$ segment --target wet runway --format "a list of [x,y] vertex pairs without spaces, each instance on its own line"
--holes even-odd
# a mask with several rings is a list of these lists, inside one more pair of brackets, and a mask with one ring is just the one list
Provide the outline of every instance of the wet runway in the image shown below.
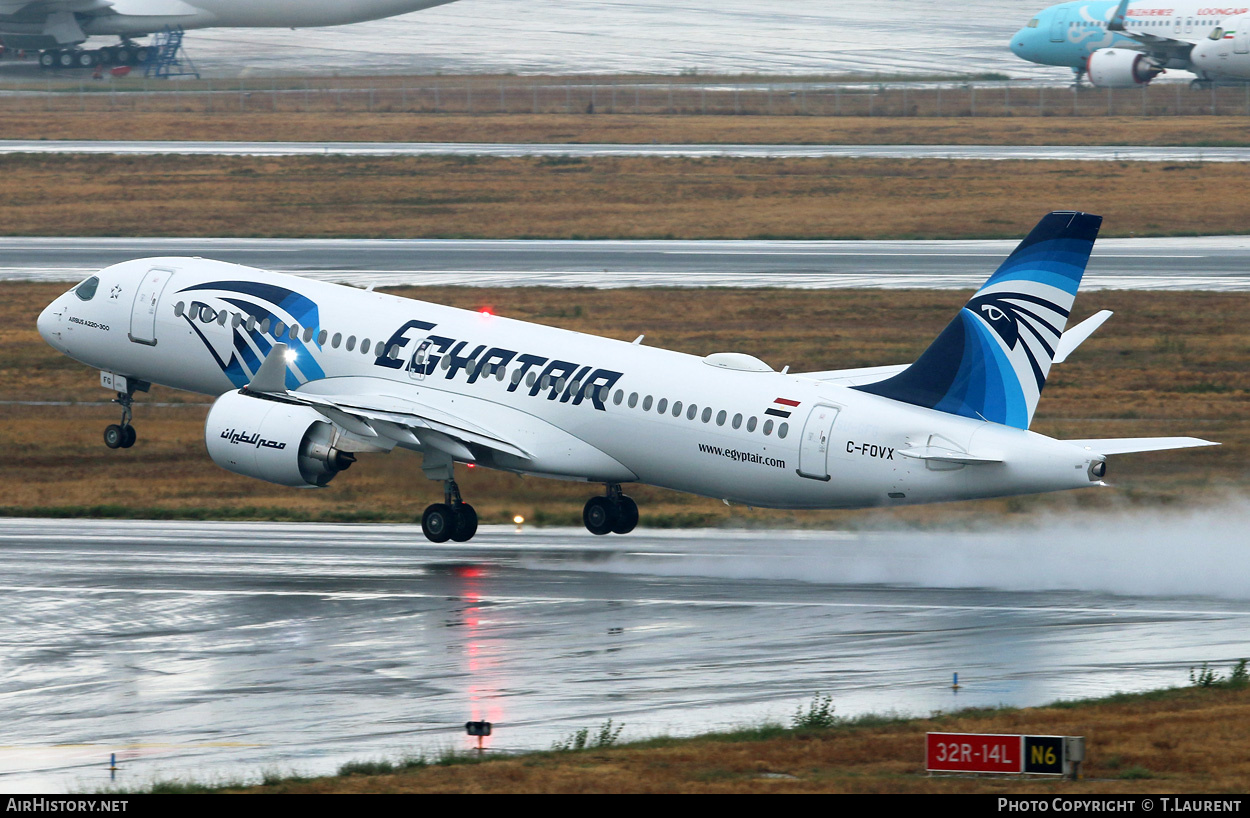
[[[0,280],[77,281],[110,264],[142,256],[200,256],[344,283],[386,286],[409,284],[476,286],[625,287],[945,288],[965,289],[978,287],[1017,244],[1017,240],[963,241],[672,241],[394,240],[92,238],[17,238],[0,238]],[[1086,289],[1250,291],[1250,236],[1099,239],[1082,286]]]
[[922,145],[823,145],[609,144],[327,142],[135,141],[86,140],[0,140],[0,155],[17,153],[111,155],[252,156],[278,157],[301,156],[451,156],[599,158],[610,157],[695,158],[859,158],[890,159],[1112,161],[1174,162],[1250,162],[1250,147],[1226,147]]
[[[969,0],[953,15],[949,6],[912,0],[894,0],[885,14],[880,4],[856,0],[831,4],[822,0],[796,0],[764,6],[754,0],[683,0],[663,3],[596,0],[460,0],[455,3],[389,19],[339,27],[292,30],[205,29],[187,32],[185,48],[202,73],[213,77],[314,74],[461,73],[504,74],[648,73],[893,74],[963,74],[992,71],[1021,76],[1071,77],[1070,71],[1037,66],[1018,59],[1008,49],[1008,38],[1042,7],[1032,0]],[[2,61],[0,75],[34,66]]]
[[[101,787],[109,753],[119,753],[122,785],[183,776],[208,781],[259,775],[262,770],[328,773],[344,762],[464,747],[463,723],[471,718],[495,722],[494,751],[542,749],[582,728],[624,724],[623,739],[698,732],[788,718],[818,691],[830,694],[839,714],[918,713],[972,706],[1020,705],[1187,683],[1188,668],[1204,661],[1227,663],[1250,652],[1250,600],[1243,579],[1250,570],[1242,535],[1250,514],[1242,507],[1157,518],[1140,512],[1123,519],[1067,519],[1054,527],[961,534],[934,532],[641,531],[628,537],[596,538],[583,531],[485,528],[471,545],[430,545],[414,526],[0,520],[1,639],[0,791],[52,791]],[[964,686],[957,694],[948,687],[954,671]]]

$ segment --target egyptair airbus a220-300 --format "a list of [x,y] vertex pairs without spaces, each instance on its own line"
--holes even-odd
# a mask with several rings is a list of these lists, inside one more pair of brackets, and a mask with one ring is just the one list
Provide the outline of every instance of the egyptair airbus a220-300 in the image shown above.
[[1211,445],[1191,437],[1058,440],[1028,430],[1048,374],[1111,313],[1103,311],[1064,332],[1102,218],[1085,213],[1057,212],[1046,215],[915,362],[909,365],[802,373],[779,372],[741,351],[695,356],[501,317],[204,259],[155,257],[109,266],[57,299],[38,318],[38,331],[54,348],[101,372],[102,384],[117,391],[124,418],[104,432],[107,446],[129,448],[137,437],[130,418],[133,395],[154,383],[218,396],[207,416],[204,439],[213,462],[239,474],[293,487],[324,487],[362,453],[405,448],[421,452],[424,475],[444,483],[444,500],[424,510],[423,531],[434,542],[471,539],[478,517],[461,496],[453,475],[456,463],[607,486],[584,506],[585,525],[593,534],[628,533],[638,522],[638,508],[621,486],[642,483],[759,507],[806,509],[886,506],[993,497],[1101,486],[1109,455]]
[[[39,51],[39,63],[46,68],[87,68],[101,64],[131,65],[147,61],[149,48],[133,40],[167,29],[240,28],[306,28],[342,25],[400,15],[448,3],[455,0],[253,0],[0,0],[0,40],[7,48]],[[94,36],[120,37],[120,44],[97,49],[83,49],[82,44]]]

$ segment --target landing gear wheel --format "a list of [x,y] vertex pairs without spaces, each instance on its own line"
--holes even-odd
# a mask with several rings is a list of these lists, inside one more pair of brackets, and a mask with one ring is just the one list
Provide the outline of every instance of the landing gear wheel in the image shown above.
[[93,51],[80,51],[75,55],[77,67],[88,68],[95,67],[100,61],[98,53]]
[[134,427],[129,425],[123,428],[123,439],[121,443],[121,448],[129,448],[133,446],[137,440],[137,433]]
[[586,527],[593,535],[605,535],[612,532],[620,512],[617,507],[608,497],[596,496],[587,501],[583,513],[583,521]]
[[433,504],[424,511],[422,519],[422,530],[427,539],[436,543],[442,543],[451,538],[455,523],[455,517],[450,506],[446,504]]
[[612,532],[616,534],[628,534],[635,528],[639,520],[639,511],[636,503],[632,498],[622,495],[617,508],[618,515],[615,523],[612,527]]
[[55,68],[57,64],[57,52],[49,50],[47,50],[40,53],[38,61],[40,66],[43,68]]
[[77,54],[72,51],[64,51],[59,54],[57,59],[58,65],[62,68],[71,68],[75,66]]
[[107,447],[111,449],[115,449],[123,447],[126,439],[126,433],[122,426],[116,424],[112,424],[106,427],[104,434],[104,441]]
[[478,525],[478,518],[472,506],[466,503],[460,503],[454,515],[454,524],[450,539],[456,542],[465,542],[469,540],[475,535]]
[[147,62],[151,52],[149,48],[145,46],[140,46],[134,51],[133,58],[135,64],[143,64]]

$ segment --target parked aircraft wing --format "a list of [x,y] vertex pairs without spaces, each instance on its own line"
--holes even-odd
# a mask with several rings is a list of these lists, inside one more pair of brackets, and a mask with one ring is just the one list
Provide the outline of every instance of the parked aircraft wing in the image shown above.
[[1142,46],[1142,50],[1161,65],[1171,62],[1186,61],[1194,43],[1139,31],[1127,30],[1124,25],[1127,7],[1129,0],[1122,0],[1113,14],[1107,26],[1108,30],[1132,39]]

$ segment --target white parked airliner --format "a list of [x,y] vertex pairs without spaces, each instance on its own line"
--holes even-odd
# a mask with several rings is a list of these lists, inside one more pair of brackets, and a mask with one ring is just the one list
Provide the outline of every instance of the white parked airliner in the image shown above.
[[638,506],[620,490],[623,483],[645,483],[753,506],[804,509],[902,505],[1101,486],[1107,455],[1215,444],[1193,438],[1055,440],[1028,430],[1052,362],[1061,361],[1111,313],[1104,312],[1063,331],[1102,218],[1082,213],[1056,212],[1045,216],[913,365],[805,373],[777,372],[750,355],[732,351],[699,357],[525,322],[193,257],[141,259],[107,267],[50,304],[37,320],[40,334],[56,349],[102,372],[102,384],[117,391],[124,417],[104,433],[109,447],[130,447],[137,437],[130,423],[132,395],[153,383],[219,396],[207,416],[207,452],[218,465],[240,474],[294,487],[324,487],[360,453],[406,448],[422,452],[425,476],[444,482],[446,500],[425,510],[422,529],[432,541],[469,540],[477,529],[477,514],[461,497],[452,471],[458,462],[524,474],[605,484],[607,491],[586,503],[583,521],[593,534],[628,533],[638,521]]
[[[133,64],[146,61],[146,49],[132,40],[171,28],[192,29],[225,27],[238,28],[305,28],[342,25],[400,15],[448,3],[455,0],[0,0],[0,40],[11,49],[40,50],[40,64],[49,68],[90,67],[99,64]],[[80,47],[91,36],[117,36],[122,44],[89,51]]]

